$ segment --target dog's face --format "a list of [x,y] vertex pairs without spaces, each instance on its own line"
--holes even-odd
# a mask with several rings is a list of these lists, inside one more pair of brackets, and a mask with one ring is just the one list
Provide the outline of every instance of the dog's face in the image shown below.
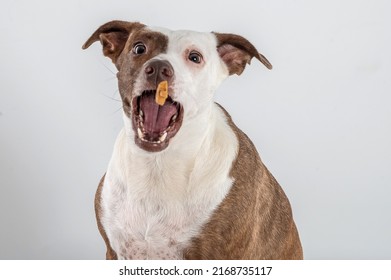
[[[137,145],[142,149],[149,152],[158,152],[167,148],[171,140],[180,130],[184,121],[189,122],[209,109],[212,104],[213,93],[222,81],[231,74],[241,74],[247,64],[255,57],[271,70],[271,65],[264,56],[260,55],[253,45],[241,36],[231,34],[211,33],[204,33],[189,31],[172,31],[160,28],[150,28],[142,24],[134,22],[114,21],[101,25],[82,47],[87,48],[94,42],[100,40],[104,54],[110,58],[119,70],[117,74],[120,94],[123,102],[123,110],[132,128],[132,134]],[[155,102],[156,88],[161,81],[168,81],[168,97],[164,104],[160,105]]]

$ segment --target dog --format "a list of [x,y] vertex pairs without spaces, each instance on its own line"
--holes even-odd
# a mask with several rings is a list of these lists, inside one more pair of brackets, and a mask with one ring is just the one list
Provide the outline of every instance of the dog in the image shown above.
[[[111,21],[99,27],[83,45],[83,49],[100,40],[105,56],[111,59],[118,71],[117,75],[119,91],[122,100],[124,127],[119,133],[107,171],[101,180],[95,196],[95,208],[98,227],[107,247],[106,259],[303,259],[301,244],[289,201],[280,186],[262,162],[252,142],[234,123],[223,107],[213,101],[214,92],[223,80],[233,74],[240,75],[254,57],[271,70],[272,65],[249,41],[240,35],[213,32],[173,31],[158,27],[149,27],[139,22]],[[168,82],[168,96],[162,106],[156,103],[156,89],[161,82]]]

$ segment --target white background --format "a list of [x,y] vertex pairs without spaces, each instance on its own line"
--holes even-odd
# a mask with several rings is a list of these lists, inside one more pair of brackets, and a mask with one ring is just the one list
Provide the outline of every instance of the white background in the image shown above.
[[391,259],[391,148],[391,30],[391,2],[378,0],[339,0],[317,1],[306,0],[210,1],[92,1],[30,1],[2,0],[0,12],[0,259],[103,259],[106,251],[95,224],[93,200],[97,185],[107,166],[116,136],[122,126],[122,115],[114,68],[108,59],[103,57],[98,42],[85,52],[80,47],[98,26],[113,19],[140,21],[146,24],[171,28],[236,33],[248,38],[273,64],[274,68],[271,72],[254,60],[242,75],[228,78],[216,93],[216,100],[228,110],[239,127],[251,137],[265,163],[283,187],[290,199],[302,241],[306,259]]

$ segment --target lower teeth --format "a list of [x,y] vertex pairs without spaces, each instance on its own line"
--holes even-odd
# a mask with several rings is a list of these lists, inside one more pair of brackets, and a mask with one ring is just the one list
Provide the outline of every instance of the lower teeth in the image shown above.
[[166,138],[168,133],[166,131],[160,136],[159,141],[163,142]]
[[145,135],[144,134],[141,130],[140,128],[137,129],[138,137],[143,140]]
[[142,141],[156,144],[160,144],[166,140],[168,134],[166,130],[159,138],[159,140],[155,141],[153,141],[145,139],[145,135],[141,129],[139,127],[137,130],[138,136]]

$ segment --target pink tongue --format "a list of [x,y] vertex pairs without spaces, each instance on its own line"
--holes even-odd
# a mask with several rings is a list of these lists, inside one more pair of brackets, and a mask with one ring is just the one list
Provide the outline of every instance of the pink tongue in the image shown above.
[[171,118],[177,113],[177,109],[176,105],[171,102],[168,99],[163,106],[158,105],[155,101],[154,94],[142,94],[140,101],[140,108],[143,112],[144,116],[144,129],[146,133],[153,137],[158,137],[160,133],[161,133],[168,128]]

